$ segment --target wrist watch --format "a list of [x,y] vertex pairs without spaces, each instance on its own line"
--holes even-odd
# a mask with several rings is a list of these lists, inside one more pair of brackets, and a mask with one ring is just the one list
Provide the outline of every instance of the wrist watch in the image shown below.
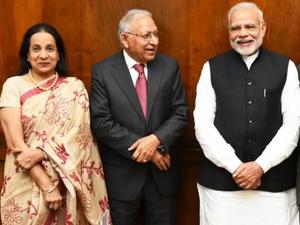
[[167,153],[163,145],[161,145],[157,147],[157,151],[161,154],[163,155]]

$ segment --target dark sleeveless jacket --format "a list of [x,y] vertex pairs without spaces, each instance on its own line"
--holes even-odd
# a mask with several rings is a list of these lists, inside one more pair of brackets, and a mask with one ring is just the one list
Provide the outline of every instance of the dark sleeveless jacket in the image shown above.
[[[214,123],[216,127],[225,140],[233,147],[237,156],[244,162],[255,161],[275,135],[282,124],[281,101],[281,94],[286,81],[287,71],[289,59],[286,57],[262,48],[260,54],[253,63],[249,71],[241,56],[233,50],[221,55],[215,57],[209,60],[211,72],[211,80],[216,96],[216,114]],[[291,156],[278,165],[270,169],[262,178],[262,185],[257,189],[275,192],[283,191],[295,186],[296,168],[296,150]],[[218,167],[209,160],[205,158],[202,163],[200,170],[199,183],[207,187],[218,190],[239,190],[240,188],[234,181],[231,174],[223,168]]]

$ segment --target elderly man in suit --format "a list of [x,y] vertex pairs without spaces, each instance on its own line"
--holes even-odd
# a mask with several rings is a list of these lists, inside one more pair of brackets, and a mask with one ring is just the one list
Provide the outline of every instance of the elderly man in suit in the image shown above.
[[176,223],[175,205],[179,179],[177,153],[178,149],[174,144],[188,122],[188,107],[184,90],[180,78],[180,73],[176,60],[161,54],[157,53],[159,40],[157,27],[151,15],[147,10],[133,9],[128,11],[119,23],[118,32],[121,45],[124,50],[94,65],[93,70],[91,101],[92,127],[93,132],[101,146],[101,152],[112,217],[113,225],[134,225],[141,203],[144,203],[146,224],[169,225]]

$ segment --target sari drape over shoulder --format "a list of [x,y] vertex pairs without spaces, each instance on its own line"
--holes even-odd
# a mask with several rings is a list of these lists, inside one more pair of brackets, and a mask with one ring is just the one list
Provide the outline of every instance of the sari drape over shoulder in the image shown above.
[[[89,103],[87,91],[81,81],[73,77],[60,77],[51,91],[44,91],[32,86],[23,88],[27,85],[20,85],[22,90],[14,90],[17,82],[24,82],[23,76],[9,78],[4,84],[1,97],[0,107],[20,107],[25,143],[33,149],[40,148],[46,153],[48,159],[42,161],[42,166],[51,179],[53,183],[58,184],[64,200],[61,208],[55,212],[46,207],[43,195],[40,189],[34,182],[27,173],[19,170],[14,163],[15,157],[13,153],[8,150],[5,163],[4,180],[1,192],[1,217],[3,225],[49,225],[60,224],[75,225],[79,224],[106,225],[111,224],[107,194],[104,181],[104,174],[97,147],[93,139],[90,129]],[[18,105],[10,105],[15,102],[14,97],[19,98]],[[49,80],[40,85],[46,86],[53,81]]]

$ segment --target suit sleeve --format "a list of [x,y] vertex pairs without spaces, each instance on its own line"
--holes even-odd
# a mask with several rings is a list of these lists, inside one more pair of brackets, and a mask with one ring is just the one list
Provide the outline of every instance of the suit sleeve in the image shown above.
[[168,110],[170,111],[169,116],[155,132],[153,132],[160,140],[164,147],[167,152],[170,152],[172,146],[181,133],[184,127],[188,126],[188,104],[186,98],[185,92],[180,78],[180,72],[179,67],[176,61],[172,64],[171,73],[171,77],[170,82],[172,82],[171,86],[172,90],[172,95],[171,104]]
[[129,131],[126,127],[122,126],[114,119],[110,109],[110,104],[109,99],[106,88],[106,85],[103,79],[103,76],[100,71],[94,66],[92,70],[92,77],[91,102],[91,125],[92,131],[96,138],[107,145],[107,146],[116,151],[120,154],[126,157],[131,159],[131,153],[128,149],[140,136],[133,132]]

